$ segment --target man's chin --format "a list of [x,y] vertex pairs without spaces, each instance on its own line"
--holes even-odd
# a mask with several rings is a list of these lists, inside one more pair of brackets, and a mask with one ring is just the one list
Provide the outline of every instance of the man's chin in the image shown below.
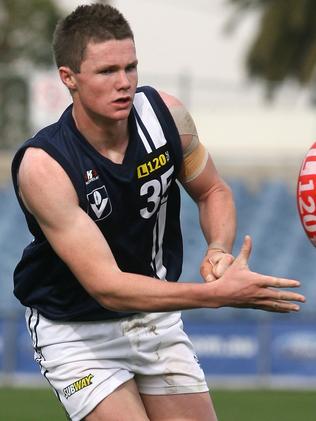
[[128,118],[131,111],[131,108],[127,108],[129,109],[124,109],[115,111],[112,115],[110,119],[120,121],[120,120],[124,120]]

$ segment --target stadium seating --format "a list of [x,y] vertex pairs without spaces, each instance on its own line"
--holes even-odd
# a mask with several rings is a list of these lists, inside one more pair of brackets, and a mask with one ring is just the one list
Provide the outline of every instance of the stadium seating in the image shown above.
[[[314,269],[314,262],[316,251],[306,238],[298,218],[294,193],[290,191],[284,182],[278,181],[262,183],[255,191],[250,190],[242,180],[228,180],[233,190],[236,202],[238,215],[238,233],[234,250],[235,255],[238,251],[244,234],[250,234],[253,239],[253,250],[249,266],[255,271],[285,277],[300,279],[302,284],[301,291],[309,297],[307,303],[303,306],[302,315],[316,315],[316,309],[314,305],[316,294],[316,287]],[[24,218],[19,208],[11,186],[0,189],[0,260],[2,293],[0,295],[0,312],[5,313],[22,308],[12,294],[12,274],[16,263],[19,259],[24,246],[31,241],[31,237],[26,228]],[[205,251],[205,241],[199,229],[196,206],[184,191],[182,191],[182,209],[181,214],[184,242],[185,246],[184,255],[183,273],[181,277],[183,281],[201,280],[199,273],[199,262]],[[232,309],[222,309],[216,312],[216,317],[225,317],[233,315],[237,312],[239,317],[270,317],[261,312],[247,311],[242,312]],[[214,313],[203,310],[199,311],[188,311],[185,317],[214,317]]]
[[14,268],[20,257],[25,245],[31,241],[31,237],[26,228],[23,215],[19,207],[13,191],[13,187],[10,186],[0,189],[0,250],[0,263],[1,283],[2,291],[0,295],[0,312],[6,314],[21,308],[19,304],[13,295],[13,285],[12,276]]
[[[288,186],[283,181],[264,182],[254,191],[250,190],[242,180],[228,180],[233,191],[236,203],[238,220],[238,231],[233,253],[237,254],[245,234],[251,234],[253,241],[253,248],[250,260],[250,266],[252,270],[263,273],[283,277],[287,277],[300,280],[302,285],[300,291],[306,295],[308,299],[301,312],[302,316],[316,316],[316,310],[314,304],[316,296],[316,288],[314,266],[316,251],[305,235],[298,217],[294,192],[289,190]],[[190,199],[187,194],[182,193],[182,221],[183,235],[185,247],[182,280],[201,279],[199,272],[199,264],[201,257],[204,253],[206,244],[199,229],[196,206]],[[246,317],[251,313],[251,317],[272,317],[271,314],[266,314],[262,312],[246,311],[241,312],[233,309],[222,309],[216,313],[216,317],[225,317],[229,316]],[[189,312],[190,317],[206,317],[215,318],[212,312],[194,310]]]

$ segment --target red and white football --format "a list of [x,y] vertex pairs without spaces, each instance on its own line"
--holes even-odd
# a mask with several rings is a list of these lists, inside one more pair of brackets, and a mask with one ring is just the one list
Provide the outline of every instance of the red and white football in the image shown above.
[[299,215],[305,232],[312,244],[316,247],[316,141],[308,151],[303,161],[298,178],[297,189],[297,203]]

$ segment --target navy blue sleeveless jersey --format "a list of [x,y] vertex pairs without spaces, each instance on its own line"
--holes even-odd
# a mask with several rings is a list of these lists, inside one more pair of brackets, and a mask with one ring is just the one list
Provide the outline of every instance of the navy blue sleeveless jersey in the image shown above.
[[36,308],[42,315],[52,320],[75,321],[89,321],[125,317],[131,313],[114,312],[104,308],[88,294],[66,265],[54,251],[48,242],[34,217],[28,212],[19,196],[17,178],[18,169],[26,149],[31,146],[43,149],[60,164],[68,175],[78,195],[80,207],[94,220],[106,239],[121,271],[141,274],[170,281],[177,281],[180,275],[182,266],[182,241],[179,218],[180,199],[179,190],[176,180],[182,161],[182,150],[178,132],[169,111],[158,93],[151,87],[142,87],[137,90],[129,120],[129,142],[122,165],[114,163],[97,152],[85,139],[76,128],[72,115],[72,106],[67,108],[58,122],[45,128],[23,144],[16,154],[12,164],[12,176],[17,197],[34,240],[26,247],[14,273],[14,293],[23,305]]

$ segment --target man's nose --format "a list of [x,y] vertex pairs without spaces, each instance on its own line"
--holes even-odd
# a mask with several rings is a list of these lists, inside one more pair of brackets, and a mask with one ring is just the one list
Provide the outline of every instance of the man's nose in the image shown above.
[[130,88],[131,84],[127,74],[126,71],[120,71],[118,74],[117,81],[117,85],[119,89],[126,89]]

